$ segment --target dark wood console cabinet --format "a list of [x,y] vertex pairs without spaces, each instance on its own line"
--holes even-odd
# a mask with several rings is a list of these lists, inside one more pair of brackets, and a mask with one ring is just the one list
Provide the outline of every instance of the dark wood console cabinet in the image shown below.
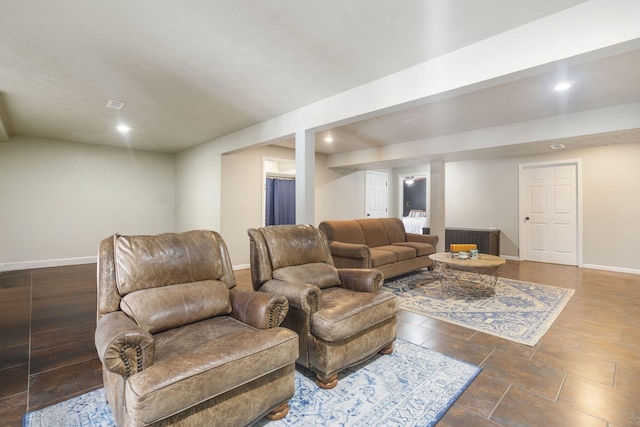
[[[445,228],[445,250],[449,251],[449,245],[453,243],[476,244],[480,253],[485,253],[497,256],[500,256],[500,230],[496,229],[474,229],[452,228]],[[431,230],[427,227],[423,227],[423,234],[429,234]]]

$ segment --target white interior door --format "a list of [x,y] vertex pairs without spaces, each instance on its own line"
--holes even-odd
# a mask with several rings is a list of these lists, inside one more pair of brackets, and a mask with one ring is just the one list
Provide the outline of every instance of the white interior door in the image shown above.
[[553,166],[525,166],[521,168],[520,211],[521,218],[520,233],[521,237],[520,241],[521,257],[526,260],[573,265],[577,265],[578,235],[577,164],[562,164]]
[[379,172],[367,171],[365,173],[366,178],[365,201],[366,217],[371,218],[380,218],[388,216],[388,174]]

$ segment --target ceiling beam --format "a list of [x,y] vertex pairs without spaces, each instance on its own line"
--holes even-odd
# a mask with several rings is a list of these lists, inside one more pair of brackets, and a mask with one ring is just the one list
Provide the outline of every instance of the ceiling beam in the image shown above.
[[316,131],[357,121],[410,107],[467,93],[551,70],[563,63],[568,64],[611,55],[635,48],[640,42],[640,29],[635,16],[625,10],[637,10],[637,0],[616,0],[613,8],[609,0],[591,0],[576,6],[478,42],[305,106],[293,111],[211,141],[223,153],[231,153],[266,142],[290,137],[298,131],[306,129]]
[[[433,158],[438,159],[449,158],[467,152],[475,152],[480,149],[523,146],[541,141],[550,141],[576,137],[587,139],[591,135],[640,129],[640,102],[621,105],[522,122],[489,128],[483,128],[455,134],[450,134],[426,139],[376,147],[344,153],[327,155],[327,167],[332,168],[357,169],[368,169],[393,167],[393,163],[406,159]],[[605,143],[612,143],[608,139]]]

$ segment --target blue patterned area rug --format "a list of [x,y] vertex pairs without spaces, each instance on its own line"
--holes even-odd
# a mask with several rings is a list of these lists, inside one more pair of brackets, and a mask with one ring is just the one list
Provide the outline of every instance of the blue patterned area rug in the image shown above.
[[400,277],[385,283],[383,289],[400,297],[400,308],[406,310],[530,346],[535,346],[552,325],[573,294],[573,289],[561,288],[503,278],[499,278],[493,295],[482,297],[442,290],[438,277],[435,273],[426,270]]
[[[307,372],[296,372],[296,389],[294,397],[290,401],[290,411],[285,419],[277,421],[259,420],[253,426],[305,426],[433,426],[480,372],[480,368],[417,345],[398,339],[395,344],[393,353],[389,355],[377,355],[368,361],[340,373],[338,385],[332,390],[322,390],[315,384],[314,376]],[[115,427],[103,390],[99,389],[73,399],[24,415],[24,427],[82,426],[93,427]]]

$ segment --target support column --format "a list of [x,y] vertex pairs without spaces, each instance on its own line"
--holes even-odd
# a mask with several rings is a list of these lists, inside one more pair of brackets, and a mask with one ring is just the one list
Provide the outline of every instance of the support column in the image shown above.
[[307,130],[301,130],[296,132],[295,137],[296,177],[295,196],[296,194],[296,224],[308,224],[315,225],[315,202],[315,132]]
[[430,234],[439,236],[439,240],[436,248],[437,252],[443,252],[448,250],[445,246],[445,163],[441,161],[439,162],[431,162],[430,167]]

